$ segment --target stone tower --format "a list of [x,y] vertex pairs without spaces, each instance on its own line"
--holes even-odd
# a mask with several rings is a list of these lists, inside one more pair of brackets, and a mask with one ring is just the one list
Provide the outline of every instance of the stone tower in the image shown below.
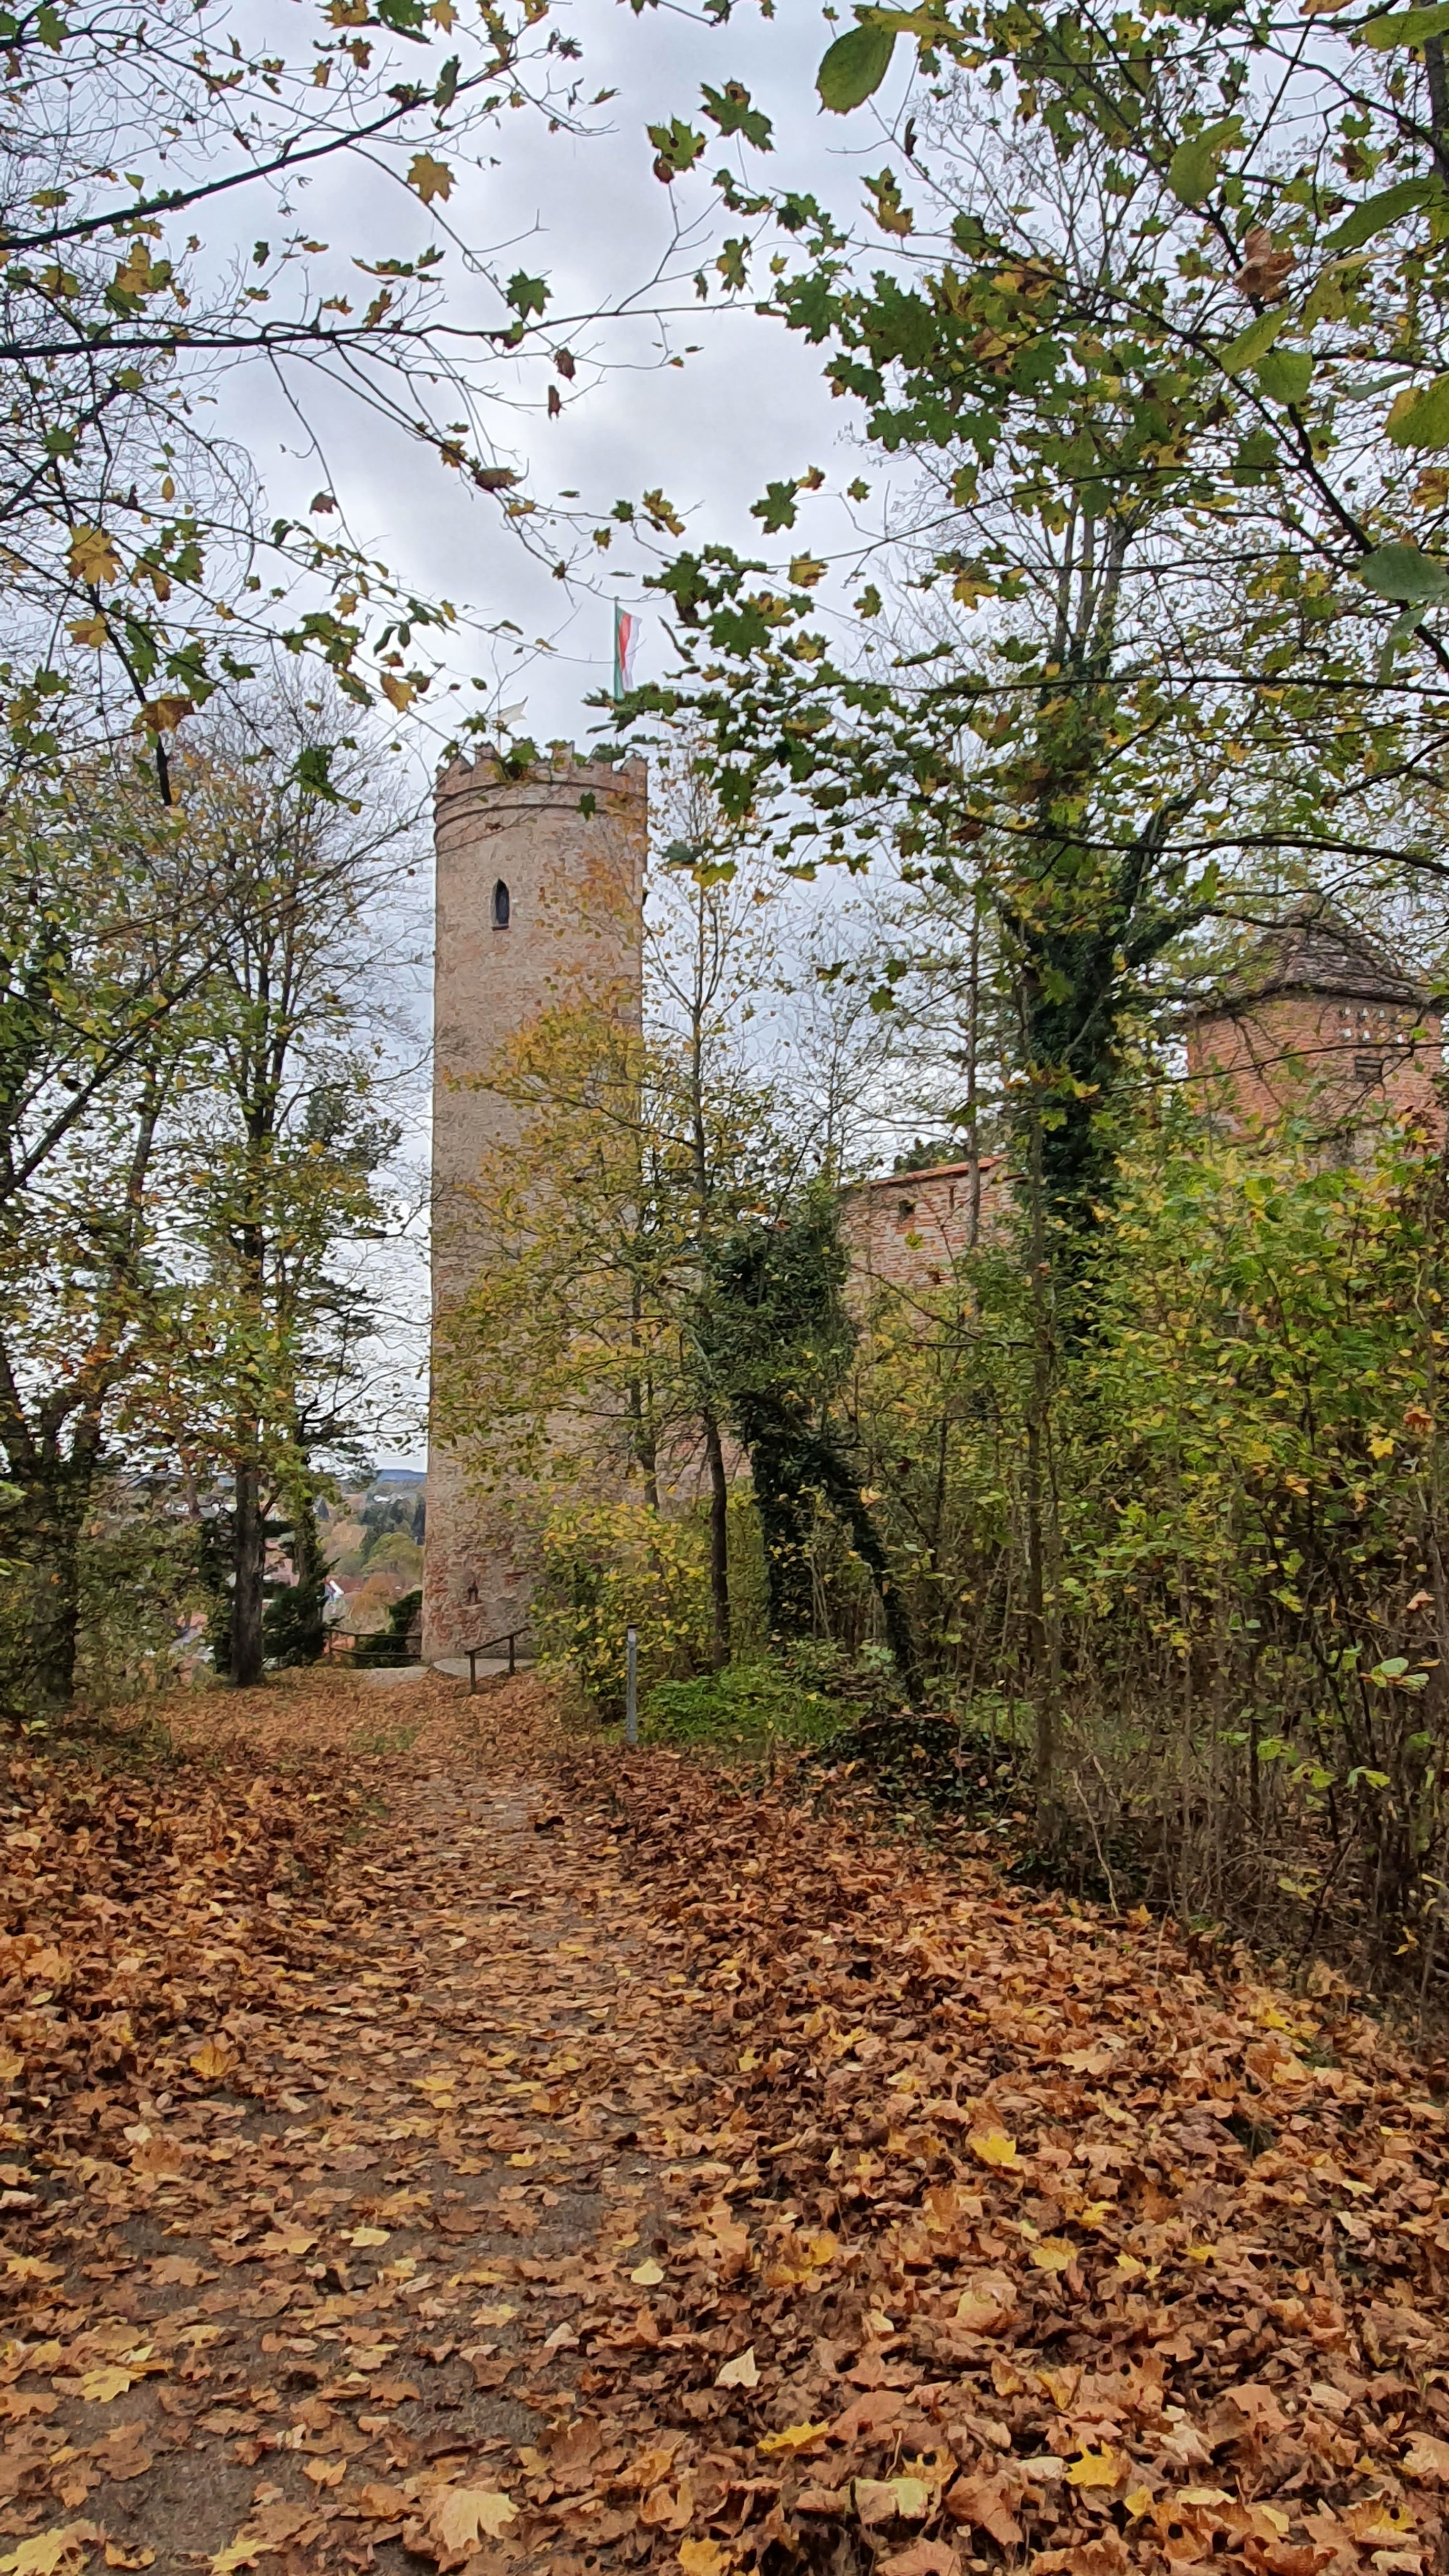
[[[641,759],[616,767],[563,752],[520,777],[509,776],[491,754],[455,761],[441,776],[436,795],[432,1300],[435,1319],[488,1258],[488,1244],[469,1220],[468,1192],[490,1148],[510,1138],[511,1108],[479,1083],[499,1047],[545,1010],[582,991],[618,993],[620,1008],[636,1018],[642,1005],[642,903],[647,830],[647,770]],[[428,1660],[451,1656],[527,1622],[531,1575],[505,1518],[469,1490],[458,1461],[434,1437],[429,1446],[422,1651]]]
[[1324,901],[1310,898],[1265,934],[1230,987],[1201,1001],[1186,1024],[1188,1079],[1210,1113],[1216,1110],[1234,1130],[1270,1128],[1288,1116],[1306,1119],[1329,1147],[1351,1150],[1385,1119],[1410,1117],[1437,1136],[1443,1126],[1438,1081],[1444,1068],[1440,1007],[1362,934],[1336,917]]

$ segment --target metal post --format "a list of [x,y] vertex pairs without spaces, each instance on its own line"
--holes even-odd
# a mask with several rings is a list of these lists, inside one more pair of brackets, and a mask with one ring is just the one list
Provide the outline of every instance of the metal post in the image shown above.
[[626,1630],[626,1690],[625,1741],[630,1747],[638,1744],[637,1702],[637,1629],[631,1625]]
[[508,1639],[508,1672],[510,1677],[514,1676],[516,1668],[515,1659],[515,1642],[516,1632],[510,1632]]
[[470,1695],[476,1693],[476,1673],[477,1649],[468,1649],[469,1685]]

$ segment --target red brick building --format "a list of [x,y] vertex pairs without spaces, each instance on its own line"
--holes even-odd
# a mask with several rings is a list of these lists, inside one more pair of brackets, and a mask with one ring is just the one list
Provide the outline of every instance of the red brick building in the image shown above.
[[982,1156],[977,1167],[967,1160],[879,1176],[848,1188],[842,1200],[842,1232],[850,1255],[853,1278],[870,1284],[929,1291],[949,1279],[954,1262],[978,1242],[988,1241],[999,1223],[1007,1193],[1005,1157],[995,1154]]
[[1308,902],[1264,935],[1234,982],[1197,1005],[1186,1026],[1187,1065],[1197,1107],[1237,1132],[1264,1130],[1291,1116],[1305,1120],[1346,1153],[1387,1119],[1408,1119],[1442,1133],[1443,1032],[1439,1005],[1362,934],[1340,920],[1322,902]]

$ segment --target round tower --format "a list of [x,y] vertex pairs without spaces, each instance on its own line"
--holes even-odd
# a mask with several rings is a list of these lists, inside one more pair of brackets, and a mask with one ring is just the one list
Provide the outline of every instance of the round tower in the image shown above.
[[1210,1113],[1217,1111],[1234,1130],[1271,1128],[1287,1117],[1306,1119],[1327,1143],[1349,1153],[1386,1119],[1411,1119],[1436,1136],[1441,1128],[1442,1027],[1438,1004],[1360,932],[1336,917],[1324,901],[1310,898],[1262,937],[1233,984],[1198,1003],[1185,1027],[1189,1081]]
[[[436,856],[432,1180],[432,1301],[434,1318],[464,1290],[490,1251],[470,1213],[469,1191],[490,1152],[511,1138],[514,1112],[485,1086],[487,1071],[500,1046],[564,998],[613,994],[618,1008],[637,1018],[642,1006],[642,905],[647,833],[647,768],[641,759],[619,766],[582,760],[570,749],[516,776],[493,754],[455,761],[439,778],[435,807]],[[427,1660],[451,1657],[526,1624],[532,1573],[506,1515],[471,1491],[458,1461],[436,1438],[429,1438],[422,1651]]]

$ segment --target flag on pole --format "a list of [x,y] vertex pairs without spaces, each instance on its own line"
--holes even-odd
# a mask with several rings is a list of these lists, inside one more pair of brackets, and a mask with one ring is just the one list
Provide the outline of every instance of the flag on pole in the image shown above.
[[613,696],[616,702],[621,701],[633,687],[633,664],[640,620],[616,604],[614,622]]

